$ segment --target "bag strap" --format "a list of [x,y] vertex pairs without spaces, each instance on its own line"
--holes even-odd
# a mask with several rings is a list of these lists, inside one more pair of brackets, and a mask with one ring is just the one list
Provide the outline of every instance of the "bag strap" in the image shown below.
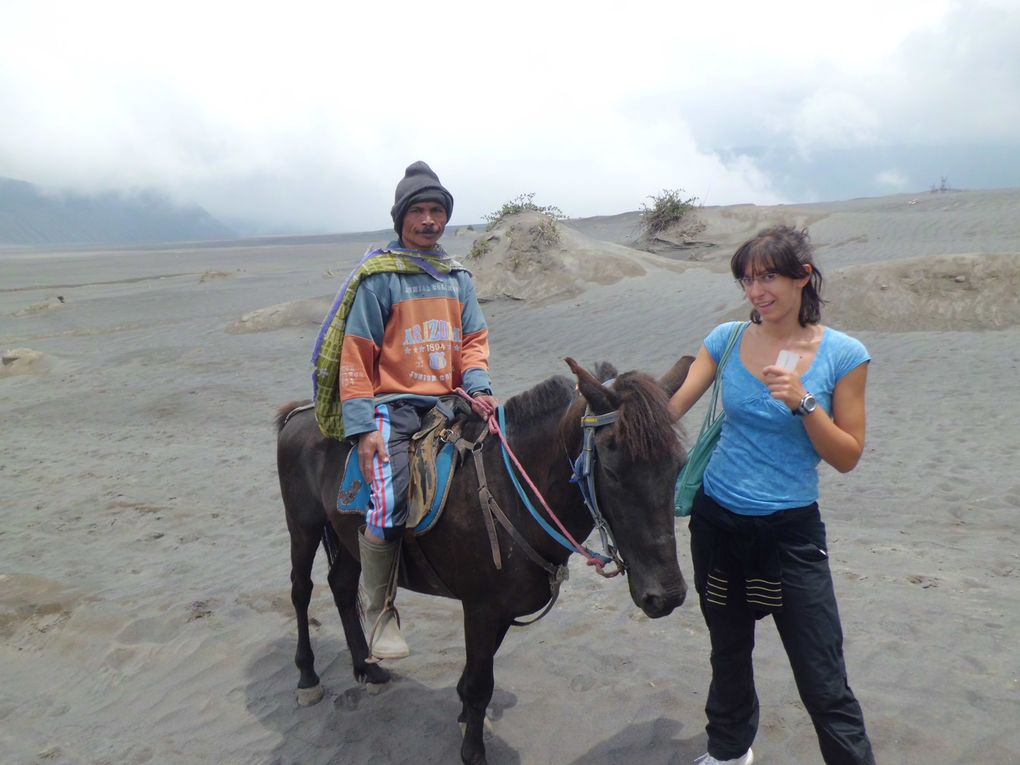
[[706,413],[699,436],[707,431],[717,417],[717,407],[721,376],[724,368],[732,352],[744,330],[749,326],[750,321],[738,323],[732,330],[724,351],[717,366],[712,387],[712,394],[708,411]]

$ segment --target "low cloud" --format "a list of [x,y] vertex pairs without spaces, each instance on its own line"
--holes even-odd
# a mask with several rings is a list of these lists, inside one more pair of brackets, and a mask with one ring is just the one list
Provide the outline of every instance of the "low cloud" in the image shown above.
[[[746,24],[734,30],[731,11],[713,7],[666,10],[655,25],[639,14],[594,2],[585,16],[526,0],[494,17],[474,4],[453,0],[440,19],[401,13],[400,7],[300,5],[285,16],[258,14],[242,3],[136,6],[97,0],[88,4],[16,5],[0,28],[0,175],[84,191],[154,187],[185,203],[199,203],[216,216],[263,231],[339,231],[388,228],[393,189],[407,163],[427,160],[456,195],[455,222],[476,222],[503,202],[525,191],[575,217],[633,210],[662,189],[681,188],[708,204],[802,202],[801,194],[878,193],[908,184],[912,170],[883,154],[898,146],[944,147],[986,144],[1020,150],[1020,58],[1012,52],[1020,33],[1020,16],[1005,0],[884,2],[863,0],[849,11],[797,0],[783,19],[758,4],[741,10]],[[398,57],[381,55],[378,39],[359,30],[386,27],[388,39],[449,41],[450,60],[410,67]],[[871,152],[866,173],[833,172],[832,157],[854,162]],[[828,176],[845,178],[844,186],[823,186]],[[872,18],[881,11],[885,23],[876,32]],[[860,46],[869,29],[874,45]]]

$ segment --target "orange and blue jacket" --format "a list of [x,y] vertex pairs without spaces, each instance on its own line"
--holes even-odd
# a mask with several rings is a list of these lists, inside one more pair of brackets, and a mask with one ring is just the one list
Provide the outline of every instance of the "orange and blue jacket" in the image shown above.
[[469,271],[456,269],[447,274],[378,273],[364,278],[359,286],[346,325],[340,359],[340,395],[346,437],[375,430],[374,414],[375,404],[397,398],[418,398],[424,400],[453,393],[458,386],[470,393],[490,389],[488,330]]

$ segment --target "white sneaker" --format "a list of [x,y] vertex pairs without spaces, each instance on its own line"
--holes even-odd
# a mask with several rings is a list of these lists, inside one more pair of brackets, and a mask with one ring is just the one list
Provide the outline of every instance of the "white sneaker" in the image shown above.
[[743,756],[737,758],[724,760],[719,760],[707,753],[702,756],[695,761],[695,765],[752,765],[754,759],[753,752],[750,748]]

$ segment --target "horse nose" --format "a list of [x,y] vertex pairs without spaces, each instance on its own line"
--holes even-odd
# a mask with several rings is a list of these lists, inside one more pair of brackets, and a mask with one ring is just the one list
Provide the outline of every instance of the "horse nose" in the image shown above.
[[668,615],[676,608],[682,605],[686,598],[687,591],[686,584],[682,582],[677,588],[664,592],[649,592],[642,597],[639,605],[644,613],[651,618],[657,618]]

